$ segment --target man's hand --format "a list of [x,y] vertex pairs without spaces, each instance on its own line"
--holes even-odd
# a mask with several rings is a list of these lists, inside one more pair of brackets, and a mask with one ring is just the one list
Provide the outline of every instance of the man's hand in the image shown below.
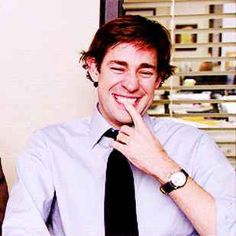
[[125,104],[125,108],[129,113],[134,123],[134,127],[130,127],[126,125],[122,126],[117,137],[117,140],[112,143],[113,148],[117,149],[119,151],[128,158],[131,163],[141,170],[150,175],[154,176],[162,183],[166,182],[169,174],[169,171],[175,169],[179,169],[178,165],[170,159],[160,143],[145,124],[141,116],[135,109],[131,104]]

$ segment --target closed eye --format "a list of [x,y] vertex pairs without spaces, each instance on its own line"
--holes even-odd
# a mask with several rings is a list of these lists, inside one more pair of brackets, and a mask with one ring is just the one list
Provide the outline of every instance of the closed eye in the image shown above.
[[139,75],[145,78],[148,78],[153,76],[155,74],[151,71],[139,71]]
[[110,67],[110,69],[116,73],[121,73],[125,72],[125,68],[121,67]]

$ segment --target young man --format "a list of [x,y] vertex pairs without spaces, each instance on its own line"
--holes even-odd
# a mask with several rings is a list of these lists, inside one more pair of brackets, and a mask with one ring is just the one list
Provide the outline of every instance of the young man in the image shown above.
[[6,206],[6,205],[8,198],[8,190],[6,181],[2,168],[1,161],[1,157],[0,160],[0,236],[3,234],[1,234],[2,232],[2,224],[4,217]]
[[[235,231],[235,172],[214,142],[204,133],[192,127],[164,119],[151,118],[145,113],[152,102],[154,92],[166,78],[172,74],[173,68],[170,64],[170,41],[166,29],[156,22],[150,21],[140,16],[127,16],[113,20],[101,27],[96,34],[88,51],[84,52],[81,59],[92,80],[98,82],[98,103],[91,117],[71,123],[51,126],[37,132],[32,139],[28,148],[18,160],[17,166],[18,180],[11,192],[4,224],[4,235],[64,235],[68,236],[127,235],[153,236],[164,235],[233,235]],[[112,208],[106,200],[113,201],[108,195],[108,160],[113,148],[121,152],[129,162],[135,186],[131,192],[135,194],[133,208],[123,212],[113,223],[118,224],[134,210],[134,231],[122,231],[122,226],[114,226],[115,230],[109,231],[109,218],[114,212],[106,213]],[[117,169],[113,169],[112,174],[117,172],[114,189],[120,189],[113,197],[123,201],[123,189],[118,180],[124,178],[125,172],[117,165]],[[118,129],[118,135],[115,140],[105,135],[110,128]],[[124,207],[118,203],[114,209]]]

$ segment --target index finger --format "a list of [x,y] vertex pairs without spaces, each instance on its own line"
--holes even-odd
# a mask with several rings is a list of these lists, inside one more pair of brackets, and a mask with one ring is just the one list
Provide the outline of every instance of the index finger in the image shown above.
[[143,120],[141,116],[133,106],[134,105],[128,104],[130,103],[125,103],[124,105],[126,109],[130,115],[133,121],[135,126],[142,124],[143,124]]

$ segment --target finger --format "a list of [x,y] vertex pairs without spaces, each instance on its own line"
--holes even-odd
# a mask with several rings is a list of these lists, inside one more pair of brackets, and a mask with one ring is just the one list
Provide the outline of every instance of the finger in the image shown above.
[[124,105],[126,109],[130,115],[133,121],[135,126],[142,124],[143,124],[143,121],[141,116],[136,110],[133,106],[134,105],[128,104],[130,103],[125,103]]
[[123,133],[119,133],[117,136],[117,139],[116,140],[122,143],[127,145],[130,137]]
[[123,127],[122,125],[119,132],[123,133],[129,136],[131,136],[133,134],[134,130],[135,129],[127,125],[123,125]]
[[114,140],[114,142],[113,140],[111,144],[112,148],[113,148],[119,151],[124,155],[126,156],[127,149],[127,145],[126,145]]

